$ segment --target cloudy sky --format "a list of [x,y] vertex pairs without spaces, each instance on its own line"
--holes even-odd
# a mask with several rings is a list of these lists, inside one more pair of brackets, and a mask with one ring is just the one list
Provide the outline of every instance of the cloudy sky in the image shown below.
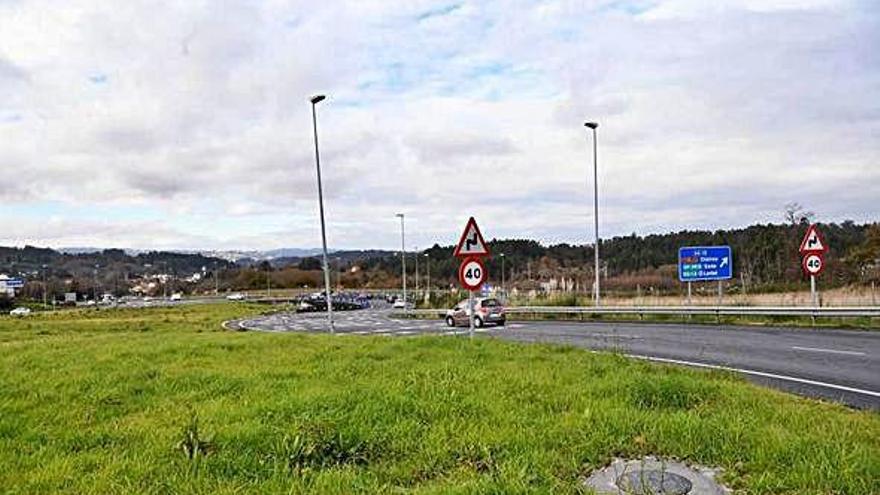
[[784,203],[797,200],[816,212],[820,221],[880,220],[880,1],[782,0],[406,1],[160,1],[0,0],[0,245],[103,246],[146,248],[239,248],[314,247],[320,245],[309,94],[329,95],[317,109],[330,248],[394,248],[399,242],[398,211],[407,214],[408,247],[454,243],[468,216],[475,215],[487,237],[521,237],[581,243],[592,238],[592,147],[583,120],[599,121],[600,228],[603,236],[780,222]]

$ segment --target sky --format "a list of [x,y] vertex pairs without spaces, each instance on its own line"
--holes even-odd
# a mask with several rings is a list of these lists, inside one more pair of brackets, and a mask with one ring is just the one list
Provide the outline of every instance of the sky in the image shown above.
[[407,249],[455,243],[469,216],[475,216],[486,238],[532,238],[545,243],[593,241],[592,138],[583,121],[597,121],[600,236],[734,227],[782,221],[784,205],[793,200],[816,212],[818,221],[880,221],[880,2],[873,0],[768,0],[422,1],[160,1],[0,0],[0,245],[85,246],[154,249],[262,249],[321,246],[310,94],[328,95],[317,107],[328,243],[331,249],[397,248],[400,244],[400,213],[405,213]]

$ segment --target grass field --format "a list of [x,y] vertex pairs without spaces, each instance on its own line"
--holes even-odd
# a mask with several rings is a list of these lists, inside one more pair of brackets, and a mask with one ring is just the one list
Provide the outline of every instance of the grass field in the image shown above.
[[724,468],[723,481],[743,493],[824,494],[880,494],[880,415],[799,398],[758,387],[727,374],[671,368],[573,348],[442,337],[397,338],[221,332],[220,321],[261,310],[255,305],[215,304],[163,309],[74,311],[15,320],[0,316],[0,493],[577,493],[585,475],[617,456],[660,455]]

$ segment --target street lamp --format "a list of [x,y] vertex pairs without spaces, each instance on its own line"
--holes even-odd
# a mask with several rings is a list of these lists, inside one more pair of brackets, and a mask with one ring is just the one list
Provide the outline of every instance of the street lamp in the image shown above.
[[505,271],[505,255],[504,253],[500,253],[502,268],[501,272],[502,278],[501,291],[505,299],[506,299]]
[[322,188],[318,139],[316,115],[316,105],[325,99],[326,95],[315,95],[310,98],[312,109],[316,164],[319,206],[321,229],[323,260],[323,265],[325,288],[325,297],[327,308],[328,323],[330,332],[335,333],[333,322],[332,307],[332,300],[330,288],[329,271],[327,247]]
[[594,122],[586,122],[584,125],[592,130],[593,140],[593,146],[594,198],[594,231],[595,235],[594,252],[594,273],[595,277],[594,284],[594,301],[597,308],[600,304],[600,287],[599,264],[599,250],[600,246],[598,212],[598,175],[597,170],[598,166],[597,161],[597,131],[598,123]]
[[402,213],[397,213],[396,216],[400,218],[401,224],[401,249],[402,271],[402,284],[404,307],[404,312],[406,312],[407,306],[407,295],[406,272],[406,265],[405,234],[404,221],[405,215]]
[[42,267],[43,271],[43,309],[46,309],[47,303],[47,271],[48,265],[43,263]]
[[425,262],[426,268],[425,266],[426,278],[426,293],[428,301],[430,302],[430,293],[431,289],[430,282],[430,262],[429,253],[425,252],[423,255],[425,258]]
[[415,294],[414,298],[416,299],[418,298],[419,290],[419,251],[417,246],[415,246]]

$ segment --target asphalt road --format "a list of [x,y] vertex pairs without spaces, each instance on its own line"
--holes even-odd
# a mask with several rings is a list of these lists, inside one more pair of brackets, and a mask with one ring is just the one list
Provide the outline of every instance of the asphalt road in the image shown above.
[[[488,327],[477,329],[477,334],[516,341],[564,344],[598,350],[611,350],[636,357],[674,364],[708,368],[719,367],[741,373],[750,380],[802,395],[841,402],[856,407],[880,410],[880,332],[848,330],[771,328],[763,327],[633,323],[522,321],[509,323],[504,327]],[[364,310],[334,313],[337,334],[345,334],[402,337],[430,334],[452,336],[467,335],[468,328],[451,328],[437,320],[392,319],[387,310]],[[327,332],[326,314],[320,313],[302,314],[281,313],[228,322],[226,326],[233,329],[281,332]]]

